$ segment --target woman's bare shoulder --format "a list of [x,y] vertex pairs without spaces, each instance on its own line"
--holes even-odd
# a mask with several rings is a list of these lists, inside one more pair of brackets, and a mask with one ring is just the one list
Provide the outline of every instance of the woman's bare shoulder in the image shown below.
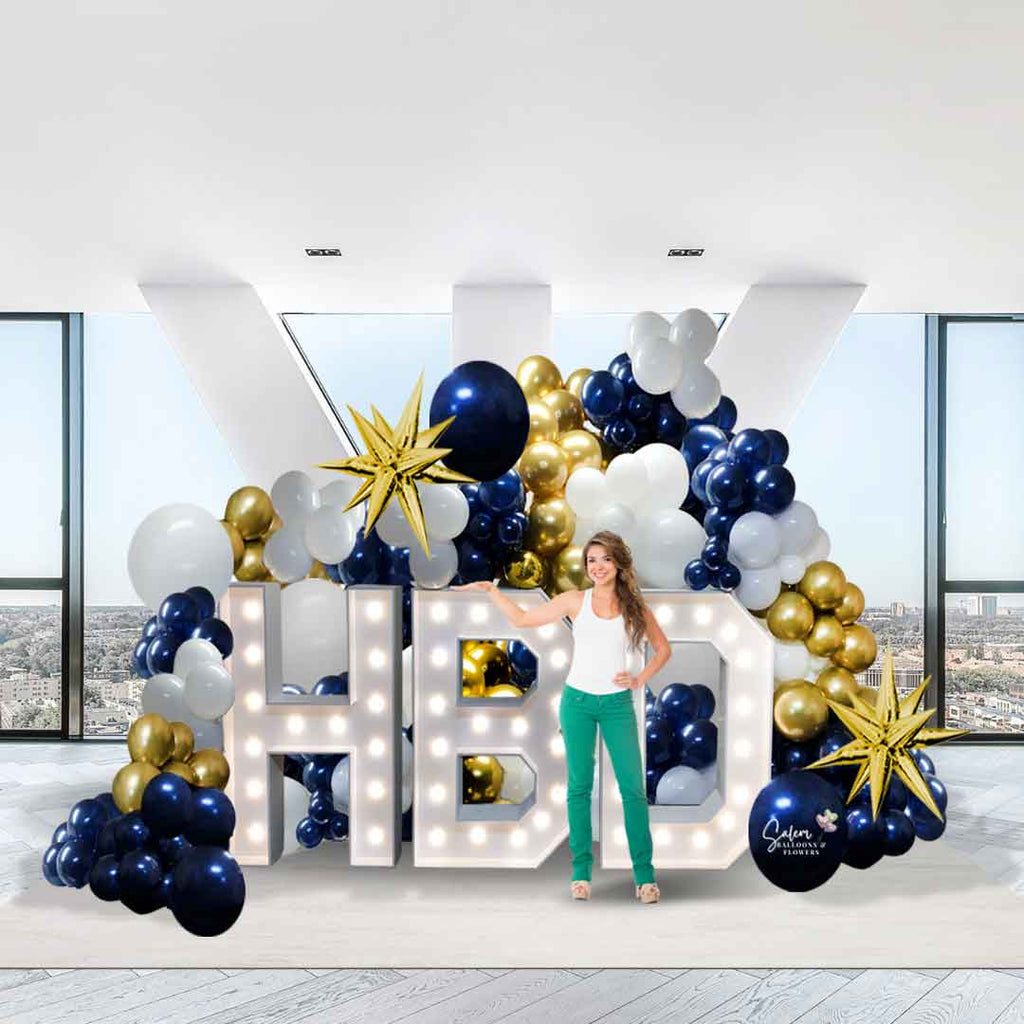
[[572,590],[561,593],[556,600],[563,600],[565,605],[566,611],[570,618],[575,619],[582,607],[584,596],[584,591],[580,590]]

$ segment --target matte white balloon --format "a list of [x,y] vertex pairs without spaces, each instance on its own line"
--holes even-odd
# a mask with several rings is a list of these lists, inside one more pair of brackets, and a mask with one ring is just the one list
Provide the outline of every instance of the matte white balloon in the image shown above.
[[413,802],[414,783],[413,772],[413,745],[403,733],[401,741],[402,746],[401,797],[403,814],[409,811]]
[[141,696],[141,708],[143,713],[159,714],[168,721],[181,721],[184,714],[184,680],[176,674],[168,673],[161,673],[152,676],[145,682]]
[[407,727],[413,723],[414,696],[413,691],[413,648],[411,644],[402,651],[402,727]]
[[685,565],[698,556],[706,540],[703,528],[688,514],[678,509],[666,509],[651,513],[638,519],[634,542],[631,546],[637,571],[643,585],[663,589],[687,589],[683,577]]
[[293,518],[272,534],[264,545],[264,563],[278,581],[285,583],[292,583],[306,577],[313,565],[313,558],[306,546],[302,522]]
[[804,678],[809,670],[809,652],[802,641],[794,642],[783,641],[776,639],[774,645],[774,678],[779,681],[785,681]]
[[781,588],[781,579],[777,568],[774,564],[764,568],[741,570],[741,582],[733,593],[743,606],[751,610],[760,610],[769,607],[778,595]]
[[603,508],[595,518],[597,530],[606,530],[618,535],[629,543],[636,536],[637,518],[631,507],[621,503],[614,503]]
[[702,803],[715,788],[717,777],[717,770],[714,765],[701,771],[689,766],[677,765],[667,770],[659,780],[656,791],[656,804],[661,805],[697,805]]
[[220,720],[210,721],[202,719],[186,711],[180,720],[185,722],[194,734],[194,750],[207,749],[214,749],[222,752],[224,747],[223,738],[223,727]]
[[807,567],[807,563],[801,555],[782,555],[776,560],[782,582],[788,584],[796,584],[802,579]]
[[687,365],[671,391],[671,398],[677,410],[687,418],[699,418],[707,416],[715,410],[721,398],[721,386],[717,377],[704,363]]
[[207,721],[214,721],[219,719],[231,709],[235,700],[235,688],[231,675],[222,663],[206,662],[195,667],[190,671],[185,681],[184,697],[187,710],[198,718]]
[[201,638],[193,638],[185,641],[177,650],[174,661],[174,675],[184,681],[192,669],[204,663],[222,664],[223,658],[217,647],[209,641]]
[[332,772],[331,787],[334,805],[337,810],[347,814],[349,810],[350,780],[350,762],[348,756],[344,756],[338,763]]
[[681,451],[666,444],[658,442],[645,445],[636,453],[636,457],[643,463],[647,471],[648,483],[647,492],[639,509],[646,511],[665,509],[678,509],[686,497],[689,487],[689,471]]
[[582,547],[597,532],[598,528],[595,524],[595,521],[581,516],[576,516],[576,523],[572,543],[573,545]]
[[686,365],[705,362],[713,350],[717,341],[718,329],[713,319],[703,310],[692,308],[680,313],[672,323],[669,336],[671,341],[683,350]]
[[328,506],[316,510],[305,521],[303,537],[306,548],[312,556],[325,564],[334,564],[348,557],[355,545],[358,526],[353,516],[344,512],[342,506]]
[[767,567],[778,559],[780,542],[778,526],[772,517],[762,512],[752,511],[741,515],[734,524],[729,534],[729,559],[742,569],[755,569]]
[[565,489],[566,500],[577,516],[593,519],[600,510],[610,502],[605,480],[604,474],[594,467],[578,467],[570,476]]
[[355,494],[363,482],[360,478],[345,475],[322,487],[319,493],[321,507],[339,505],[344,508]]
[[297,524],[320,507],[320,494],[312,479],[304,472],[293,470],[283,474],[276,480],[271,489],[271,497],[275,510],[284,522]]
[[283,681],[300,686],[309,691],[321,677],[346,671],[348,666],[347,623],[346,595],[344,589],[322,579],[304,579],[286,588],[281,596]]
[[286,775],[283,780],[283,808],[284,820],[283,855],[287,856],[292,853],[306,850],[299,842],[296,834],[296,827],[300,821],[308,815],[308,806],[311,794],[301,782]]
[[605,485],[611,503],[619,503],[638,510],[643,508],[650,481],[644,461],[632,453],[623,453],[612,459],[605,472]]
[[649,338],[661,338],[668,339],[671,328],[669,322],[658,313],[650,311],[644,311],[637,314],[631,319],[628,330],[626,346],[626,351],[632,361],[635,357],[636,351],[640,343]]
[[780,543],[780,553],[784,555],[799,555],[812,541],[818,528],[818,521],[814,510],[804,502],[795,499],[787,508],[773,517],[779,529]]
[[805,561],[809,565],[814,562],[827,559],[831,551],[831,542],[828,533],[823,529],[818,527],[811,541],[801,553]]
[[663,394],[671,391],[679,382],[684,370],[682,351],[665,337],[648,337],[638,344],[632,358],[632,371],[637,384],[645,391],[651,394]]
[[503,771],[503,777],[500,797],[515,803],[521,803],[527,800],[535,790],[535,777],[533,772],[523,759],[517,755],[504,755],[496,757]]
[[469,505],[465,496],[458,486],[453,484],[428,484],[418,488],[427,528],[428,536],[451,541],[463,531],[469,521]]
[[419,543],[397,501],[391,499],[378,518],[374,528],[383,542],[393,546],[410,548]]
[[172,593],[181,592],[192,586],[204,586],[217,600],[225,593],[233,573],[233,555],[229,538],[220,522],[203,508],[190,504],[173,504],[159,508],[144,518],[131,539],[127,559],[129,577],[135,591],[146,606],[156,610],[163,599]]
[[417,542],[409,548],[409,567],[413,578],[419,586],[430,589],[438,589],[447,586],[457,572],[458,564],[458,552],[453,542],[449,540],[431,539],[431,554],[427,555]]

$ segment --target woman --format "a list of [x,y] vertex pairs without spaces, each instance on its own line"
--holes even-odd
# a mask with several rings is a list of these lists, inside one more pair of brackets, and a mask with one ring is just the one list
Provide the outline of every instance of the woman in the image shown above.
[[[567,808],[573,869],[571,888],[573,899],[588,900],[591,894],[592,846],[591,807],[596,735],[598,725],[611,760],[622,800],[624,818],[638,900],[644,903],[657,903],[661,895],[654,878],[648,807],[632,690],[644,686],[669,661],[671,651],[666,637],[641,596],[629,548],[617,534],[601,530],[583,548],[585,571],[594,586],[588,590],[563,592],[547,603],[525,611],[490,582],[473,583],[459,589],[484,590],[512,625],[519,627],[537,627],[567,617],[573,621],[574,655],[560,703],[559,718],[566,751],[567,781]],[[638,675],[626,671],[627,649],[638,650],[646,637],[655,654]]]

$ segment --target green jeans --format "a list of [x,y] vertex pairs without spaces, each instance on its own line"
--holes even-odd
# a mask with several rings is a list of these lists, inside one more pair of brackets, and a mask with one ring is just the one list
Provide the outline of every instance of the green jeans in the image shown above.
[[652,858],[653,847],[649,823],[649,813],[632,691],[603,695],[590,694],[566,685],[563,691],[558,714],[565,746],[567,773],[567,809],[574,880],[590,880],[593,861],[592,847],[591,808],[597,727],[608,750],[621,796],[626,834],[632,863],[635,883],[641,885],[654,881]]

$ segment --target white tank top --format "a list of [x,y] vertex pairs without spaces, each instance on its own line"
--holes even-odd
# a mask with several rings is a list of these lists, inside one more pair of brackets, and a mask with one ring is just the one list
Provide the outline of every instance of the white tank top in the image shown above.
[[625,671],[627,641],[623,618],[621,614],[612,619],[603,619],[595,615],[591,606],[592,589],[584,591],[582,604],[573,624],[574,651],[572,661],[566,681],[566,685],[588,693],[603,695],[623,692],[625,688],[612,681],[617,672]]

